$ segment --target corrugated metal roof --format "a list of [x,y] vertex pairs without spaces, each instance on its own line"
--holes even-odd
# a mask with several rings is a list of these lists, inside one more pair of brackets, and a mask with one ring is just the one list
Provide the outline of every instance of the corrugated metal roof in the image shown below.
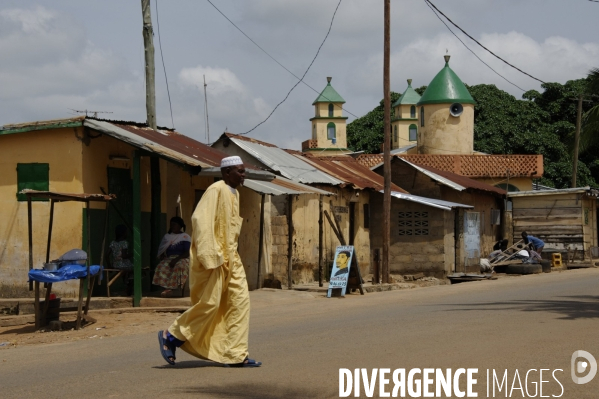
[[513,192],[509,191],[509,197],[539,196],[548,195],[571,194],[585,194],[590,196],[599,197],[599,189],[593,189],[588,186],[585,187],[561,189],[539,190],[527,191]]
[[[292,152],[296,157],[300,158],[313,165],[319,169],[343,181],[345,186],[349,186],[358,190],[369,189],[380,190],[384,188],[384,178],[361,164],[353,158],[349,156],[327,157],[322,157],[306,156],[298,152]],[[406,191],[392,183],[392,190],[405,193]]]
[[[409,194],[392,191],[391,195],[399,199],[405,200],[421,204],[448,211],[450,211],[455,208],[474,208],[473,206],[434,199],[430,198],[422,197]],[[383,189],[379,192],[383,193]]]
[[226,136],[239,147],[271,169],[278,172],[283,176],[289,179],[300,183],[311,184],[321,183],[322,184],[341,185],[343,182],[322,172],[308,163],[288,153],[284,150],[277,147],[273,147],[267,146],[253,142],[231,135]]
[[[454,173],[445,171],[430,167],[419,166],[410,162],[402,157],[396,156],[392,158],[392,162],[403,162],[434,180],[449,187],[458,191],[462,191],[470,189],[489,192],[501,196],[505,195],[506,191],[500,188],[462,176],[458,175]],[[378,164],[371,169],[374,170],[381,167],[383,164]]]
[[254,191],[262,194],[277,195],[285,195],[292,194],[290,195],[309,194],[320,194],[329,196],[334,194],[329,192],[295,182],[281,177],[278,177],[271,181],[260,181],[249,179],[245,179],[244,186]]

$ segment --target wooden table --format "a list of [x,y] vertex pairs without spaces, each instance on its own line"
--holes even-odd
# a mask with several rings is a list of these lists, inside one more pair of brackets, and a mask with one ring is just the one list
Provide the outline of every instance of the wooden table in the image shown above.
[[[83,305],[83,299],[87,277],[79,278],[79,293],[78,306],[72,307],[59,308],[59,313],[62,312],[77,311],[76,330],[81,329],[81,320],[84,319],[89,322],[97,322],[94,318],[88,315],[89,305],[91,297],[92,289],[88,289],[85,305]],[[34,281],[35,291],[35,300],[34,304],[35,310],[35,326],[36,330],[46,325],[46,319],[49,306],[52,283],[47,283],[45,298],[43,309],[41,309],[40,302],[40,281]],[[101,268],[100,271],[95,275],[91,277],[92,280],[90,286],[93,287],[95,282],[96,276],[101,273]]]

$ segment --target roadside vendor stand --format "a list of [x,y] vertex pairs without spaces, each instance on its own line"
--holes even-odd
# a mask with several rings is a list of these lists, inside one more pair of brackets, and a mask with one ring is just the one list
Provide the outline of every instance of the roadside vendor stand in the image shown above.
[[[80,329],[82,317],[89,321],[96,321],[87,315],[94,282],[97,276],[101,276],[108,225],[108,206],[106,206],[106,210],[102,248],[99,266],[91,266],[90,213],[90,202],[104,202],[108,205],[109,201],[115,198],[115,195],[61,193],[55,192],[31,190],[27,189],[20,192],[26,195],[28,207],[28,230],[29,252],[29,268],[30,272],[29,289],[33,290],[35,284],[35,324],[36,330],[45,324],[50,300],[52,283],[45,283],[46,291],[43,309],[40,309],[40,282],[44,282],[42,276],[36,277],[33,272],[33,245],[32,222],[32,199],[50,199],[50,209],[46,256],[46,263],[50,262],[50,253],[55,203],[71,201],[85,202],[87,223],[86,245],[87,259],[85,268],[72,273],[63,274],[63,281],[70,279],[80,279],[78,307],[68,308],[60,308],[58,312],[64,312],[77,310],[76,330]],[[85,307],[83,305],[83,297],[85,289],[85,282],[87,282],[87,295]]]

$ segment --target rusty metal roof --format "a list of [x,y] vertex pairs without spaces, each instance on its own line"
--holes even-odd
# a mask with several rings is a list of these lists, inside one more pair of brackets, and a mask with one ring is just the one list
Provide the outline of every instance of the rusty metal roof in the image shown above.
[[[447,186],[458,191],[471,190],[475,190],[487,192],[497,196],[503,197],[507,192],[504,190],[486,183],[477,181],[464,176],[461,176],[454,173],[440,170],[435,168],[416,165],[401,157],[394,157],[391,162],[402,162],[421,172],[437,182]],[[379,168],[383,165],[379,165],[375,168]]]
[[[350,156],[317,157],[312,155],[305,155],[297,151],[288,151],[288,152],[310,164],[322,171],[344,182],[343,186],[347,186],[358,190],[371,189],[378,191],[384,189],[384,181],[383,177],[364,166]],[[391,190],[403,193],[408,192],[392,183]]]
[[163,156],[174,161],[192,166],[210,167],[211,166],[220,166],[220,160],[228,155],[223,153],[190,138],[171,131],[154,130],[146,126],[134,123],[121,122],[117,122],[87,118],[84,122],[84,126],[86,126],[128,143],[138,148],[146,150]]

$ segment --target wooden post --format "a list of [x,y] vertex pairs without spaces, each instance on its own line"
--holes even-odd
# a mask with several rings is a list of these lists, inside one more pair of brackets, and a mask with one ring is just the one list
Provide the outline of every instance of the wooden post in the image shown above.
[[141,157],[139,151],[134,151],[133,162],[133,180],[132,184],[133,188],[132,198],[133,206],[133,246],[134,282],[134,294],[133,307],[139,307],[142,295],[141,275],[142,263],[141,227],[141,202],[140,159]]
[[87,261],[86,263],[87,273],[86,279],[87,285],[86,284],[88,296],[91,288],[91,278],[90,274],[91,256],[91,221],[90,202],[88,199],[86,202],[86,241]]
[[[40,283],[37,281],[35,281],[35,297],[34,301],[35,315],[35,328],[36,330],[40,328],[40,308],[39,304],[40,290]],[[31,281],[30,284],[32,283]]]
[[390,140],[391,139],[390,124],[390,106],[391,108],[390,96],[390,0],[385,0],[384,7],[384,71],[383,75],[384,97],[384,184],[383,229],[383,248],[382,271],[382,283],[389,283],[390,238],[391,188]]
[[[28,217],[28,236],[29,258],[29,270],[33,269],[33,254],[32,249],[33,251],[32,234],[32,205],[31,196],[27,195]],[[29,290],[32,291],[33,289],[33,281],[29,281]]]
[[582,109],[583,96],[579,94],[578,101],[577,115],[576,126],[575,137],[573,157],[572,176],[572,180],[571,187],[574,188],[577,186],[577,169],[579,149],[579,142],[581,129]]
[[156,129],[156,118],[155,95],[155,71],[154,56],[153,33],[151,14],[150,0],[141,0],[143,21],[143,30],[145,62],[146,94],[146,101],[147,123],[152,129]]
[[292,289],[292,266],[293,244],[293,220],[292,216],[293,212],[293,197],[290,193],[288,196],[288,271],[288,289]]
[[160,165],[160,161],[158,157],[153,156],[150,158],[151,176],[151,229],[150,234],[151,238],[150,247],[150,265],[153,271],[158,263],[157,255],[162,236],[164,232],[161,231],[161,186]]
[[[104,263],[104,259],[106,248],[105,250],[108,230],[109,220],[109,202],[106,202],[105,212],[104,231],[103,236],[101,253],[100,260],[100,266],[103,267]],[[102,279],[98,279],[99,284],[100,286],[101,280]],[[102,272],[101,270],[100,273]]]
[[47,248],[46,257],[46,263],[48,263],[50,259],[50,255],[51,241],[53,224],[54,208],[54,199],[51,199],[50,206],[50,214],[48,232]]
[[318,256],[319,264],[318,274],[319,282],[319,287],[323,287],[323,195],[319,195],[319,222],[318,220],[319,226],[319,252]]
[[260,220],[259,237],[259,246],[258,259],[257,282],[257,289],[261,289],[261,265],[263,256],[264,232],[264,214],[265,198],[265,194],[262,194],[261,197]]

